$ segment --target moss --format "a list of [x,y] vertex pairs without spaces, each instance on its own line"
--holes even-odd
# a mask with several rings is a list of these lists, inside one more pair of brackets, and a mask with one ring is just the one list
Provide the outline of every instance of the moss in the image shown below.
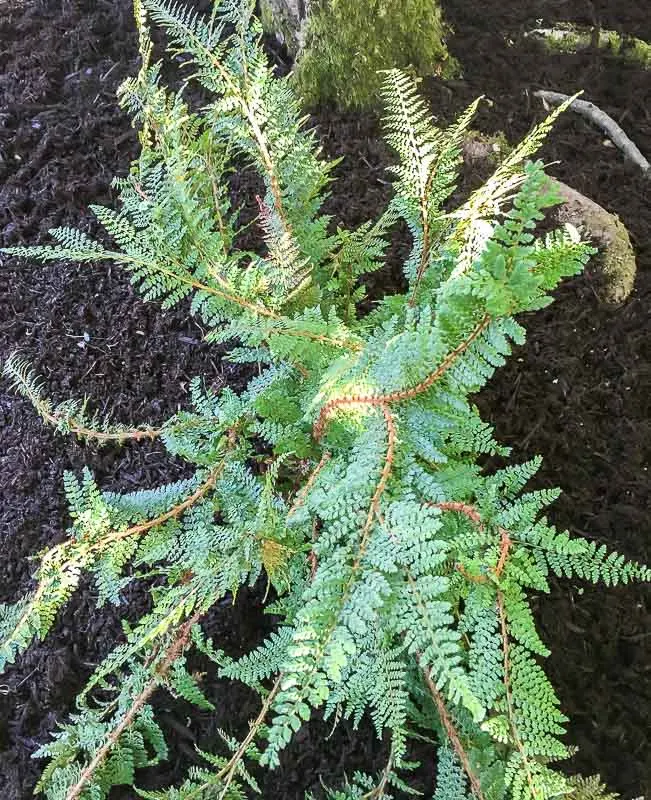
[[542,39],[547,49],[553,52],[568,53],[574,53],[592,46],[602,49],[608,49],[616,56],[629,63],[646,68],[651,68],[651,44],[633,37],[623,37],[615,31],[599,29],[593,29],[577,26],[567,23],[560,23],[553,28],[536,30],[531,33]]
[[623,49],[623,54],[625,58],[630,61],[643,66],[648,69],[651,68],[651,44],[639,39],[632,39],[630,43],[625,47]]
[[635,255],[628,232],[624,224],[614,214],[613,230],[614,234],[608,247],[602,253],[600,294],[605,301],[611,303],[621,303],[629,296],[633,289],[637,269]]
[[300,91],[308,105],[329,102],[344,108],[362,108],[377,105],[377,93],[383,77],[377,72],[394,67],[411,68],[419,75],[449,75],[457,72],[454,60],[449,56],[445,42],[446,29],[440,9],[434,0],[312,0],[304,48],[299,57],[296,69],[296,79]]

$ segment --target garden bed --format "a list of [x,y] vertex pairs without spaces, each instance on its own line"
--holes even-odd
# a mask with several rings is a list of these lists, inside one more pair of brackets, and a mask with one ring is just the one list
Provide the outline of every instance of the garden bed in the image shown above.
[[[558,124],[542,154],[552,173],[621,217],[629,229],[638,255],[639,272],[633,296],[617,309],[599,304],[590,274],[565,283],[554,306],[528,318],[529,340],[477,401],[518,461],[538,452],[546,458],[540,481],[566,490],[552,512],[557,523],[639,560],[651,562],[651,491],[648,471],[651,443],[651,185],[585,122],[569,113]],[[88,203],[111,203],[110,178],[125,173],[137,150],[137,139],[115,101],[115,88],[138,64],[130,0],[0,0],[0,239],[5,246],[45,240],[47,228],[66,223],[96,230]],[[87,395],[95,406],[122,422],[161,422],[187,401],[189,379],[199,373],[211,384],[241,387],[248,377],[241,369],[219,362],[219,351],[202,343],[202,330],[181,311],[164,313],[138,300],[120,270],[56,264],[40,267],[5,258],[0,275],[0,359],[20,347],[43,377],[54,400]],[[464,77],[426,86],[435,114],[446,121],[480,93],[494,101],[483,106],[476,125],[487,134],[502,131],[511,142],[520,139],[544,111],[531,93],[541,87],[570,93],[582,87],[590,99],[618,120],[646,155],[651,154],[651,72],[622,62],[602,48],[574,55],[550,53],[522,35],[539,21],[593,24],[651,41],[651,22],[645,2],[537,0],[445,0],[445,11],[456,32],[449,45],[464,69]],[[597,772],[627,798],[651,793],[651,752],[647,742],[651,701],[651,601],[647,587],[594,588],[562,581],[538,605],[543,635],[552,652],[550,675],[571,722],[569,740],[581,748],[572,767],[587,774]],[[0,545],[3,551],[0,602],[11,602],[30,588],[33,565],[27,557],[62,538],[68,523],[62,489],[62,471],[89,465],[103,488],[149,487],[188,474],[156,444],[133,444],[120,449],[83,447],[44,428],[29,405],[0,385]],[[125,592],[123,609],[95,609],[93,589],[85,583],[46,642],[32,647],[2,679],[9,693],[0,695],[0,789],[8,800],[29,798],[41,766],[29,756],[68,712],[92,668],[114,646],[125,607],[141,612],[147,595],[135,585]],[[327,210],[351,226],[374,217],[390,195],[384,170],[389,159],[374,116],[320,109],[314,119],[328,156],[344,156]],[[296,798],[382,757],[368,725],[357,735],[346,729],[323,745],[323,727],[318,721],[300,735],[280,772],[265,779],[265,798]],[[163,724],[174,743],[171,762],[146,779],[152,784],[179,779],[197,758],[193,745],[210,748],[219,727],[240,733],[257,707],[249,693],[207,681],[206,691],[220,709],[217,716],[160,698]],[[256,643],[270,627],[255,591],[210,616],[210,634],[231,653]],[[419,772],[419,785],[426,789],[430,771]],[[396,279],[389,271],[382,278],[389,287]]]

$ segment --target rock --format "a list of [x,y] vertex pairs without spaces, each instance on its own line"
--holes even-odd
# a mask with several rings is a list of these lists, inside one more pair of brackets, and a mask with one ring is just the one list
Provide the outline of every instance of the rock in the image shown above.
[[[594,263],[594,272],[597,278],[597,290],[602,301],[611,304],[618,304],[627,299],[633,289],[637,268],[635,252],[627,229],[618,216],[609,212],[592,200],[566,184],[553,178],[549,178],[564,202],[555,210],[556,222],[572,224],[599,252]],[[492,170],[509,149],[503,136],[489,137],[473,132],[464,140],[462,151],[464,160],[468,163],[486,163]]]

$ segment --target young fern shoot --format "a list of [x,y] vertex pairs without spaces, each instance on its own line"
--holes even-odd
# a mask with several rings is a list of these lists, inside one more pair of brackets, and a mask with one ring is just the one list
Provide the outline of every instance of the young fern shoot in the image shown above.
[[[197,651],[213,661],[214,676],[244,683],[260,695],[260,710],[243,742],[228,736],[180,786],[136,793],[151,800],[234,800],[258,789],[251,765],[276,768],[294,734],[316,714],[357,724],[367,713],[390,752],[379,776],[359,774],[329,796],[362,800],[394,796],[408,788],[412,739],[438,741],[435,800],[550,800],[557,797],[607,797],[598,780],[570,779],[556,765],[572,753],[565,738],[567,720],[543,668],[548,651],[536,628],[530,596],[548,590],[552,575],[610,584],[651,578],[651,570],[591,542],[556,530],[543,515],[556,490],[525,491],[540,459],[488,472],[478,465],[483,454],[509,456],[470,400],[526,336],[516,315],[544,307],[560,280],[581,270],[592,252],[569,227],[539,237],[536,227],[556,198],[535,154],[562,108],[537,127],[459,209],[447,208],[460,165],[462,141],[478,103],[447,129],[437,127],[411,78],[397,70],[385,74],[386,136],[396,153],[394,197],[384,214],[352,231],[335,227],[321,209],[334,165],[322,159],[314,132],[307,129],[290,81],[277,79],[268,65],[250,0],[221,0],[207,19],[171,0],[135,0],[143,67],[119,92],[139,131],[141,150],[127,178],[116,180],[120,209],[93,208],[114,244],[109,248],[70,228],[51,231],[56,244],[4,251],[32,260],[110,261],[122,265],[144,297],[168,308],[187,301],[213,341],[229,345],[228,359],[261,365],[245,391],[205,392],[199,376],[192,383],[192,406],[158,427],[123,428],[87,415],[84,403],[52,404],[20,357],[11,358],[4,372],[45,421],[62,431],[103,443],[159,438],[170,453],[194,465],[195,477],[157,489],[121,494],[102,492],[89,472],[65,481],[72,522],[68,538],[41,556],[32,594],[0,610],[0,669],[17,660],[31,643],[46,636],[85,572],[96,582],[100,603],[114,602],[137,573],[154,577],[150,611],[130,627],[88,682],[73,716],[36,755],[49,759],[38,788],[50,800],[102,800],[117,785],[139,786],[139,769],[166,759],[167,746],[155,712],[157,692],[167,691],[209,711],[213,708],[188,665]],[[279,626],[257,649],[230,659],[206,637],[200,623],[216,603],[264,577]],[[390,230],[401,220],[411,233],[411,250],[404,264],[407,292],[378,299],[372,312],[362,316],[363,276],[383,266]],[[149,37],[152,23],[165,29],[170,51],[191,57],[193,76],[213,98],[199,112],[163,86]],[[257,170],[264,186],[257,221],[261,247],[255,252],[238,249],[239,217],[228,192],[228,172],[245,164]]]

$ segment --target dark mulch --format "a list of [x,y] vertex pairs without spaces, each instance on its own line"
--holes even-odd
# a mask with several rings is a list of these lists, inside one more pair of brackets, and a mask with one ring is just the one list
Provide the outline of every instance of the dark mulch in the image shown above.
[[[641,560],[650,560],[649,450],[651,443],[651,207],[649,184],[585,122],[567,113],[542,153],[557,175],[619,215],[631,231],[641,267],[633,296],[618,309],[599,305],[590,275],[566,283],[554,306],[528,319],[529,341],[478,400],[518,460],[540,452],[546,460],[541,482],[566,489],[553,514],[558,523]],[[49,227],[71,223],[95,231],[88,203],[111,203],[110,177],[125,173],[138,145],[114,98],[116,86],[136,65],[130,0],[8,0],[0,20],[0,232],[4,245],[43,241]],[[241,385],[246,376],[219,361],[219,353],[201,343],[202,330],[181,311],[164,313],[138,300],[119,270],[61,265],[40,268],[5,258],[0,286],[0,358],[20,347],[43,376],[55,401],[86,394],[105,412],[124,422],[161,421],[186,402],[188,379],[200,373],[211,383]],[[548,55],[521,35],[541,19],[598,24],[651,41],[651,20],[645,0],[529,0],[445,0],[446,15],[456,30],[450,46],[464,68],[464,79],[427,85],[435,113],[447,121],[479,93],[493,100],[480,113],[477,126],[488,133],[502,130],[511,141],[520,138],[543,113],[530,93],[540,87],[570,92],[583,87],[588,97],[621,122],[643,152],[651,153],[651,73],[621,64],[606,52],[588,52],[574,56]],[[550,670],[571,723],[570,740],[581,748],[572,766],[586,773],[598,772],[627,798],[651,792],[651,756],[647,740],[651,693],[650,599],[647,588],[592,589],[565,581],[539,602],[538,614],[551,651]],[[33,564],[27,557],[62,538],[67,524],[61,487],[62,471],[90,465],[101,485],[111,489],[151,486],[186,474],[155,445],[104,449],[84,448],[44,429],[29,406],[4,386],[0,390],[0,535],[3,552],[0,601],[9,602],[30,589]],[[32,647],[3,678],[10,692],[0,696],[0,788],[9,800],[28,798],[40,768],[29,756],[58,721],[63,721],[90,670],[115,643],[121,614],[138,615],[147,602],[140,586],[127,591],[122,608],[95,610],[92,588],[79,592],[46,642]],[[384,170],[388,157],[373,117],[322,110],[315,117],[328,155],[345,155],[328,209],[350,225],[374,216],[387,200]],[[382,757],[369,729],[355,736],[347,729],[324,745],[322,724],[302,732],[282,773],[265,782],[265,796],[290,798]],[[198,714],[161,699],[164,722],[174,742],[171,764],[157,771],[158,778],[178,779],[195,759],[193,743],[211,744],[218,726],[241,731],[256,708],[250,696],[234,687],[209,686],[220,714]],[[255,590],[233,608],[220,608],[209,621],[212,635],[229,650],[252,646],[267,630]]]

